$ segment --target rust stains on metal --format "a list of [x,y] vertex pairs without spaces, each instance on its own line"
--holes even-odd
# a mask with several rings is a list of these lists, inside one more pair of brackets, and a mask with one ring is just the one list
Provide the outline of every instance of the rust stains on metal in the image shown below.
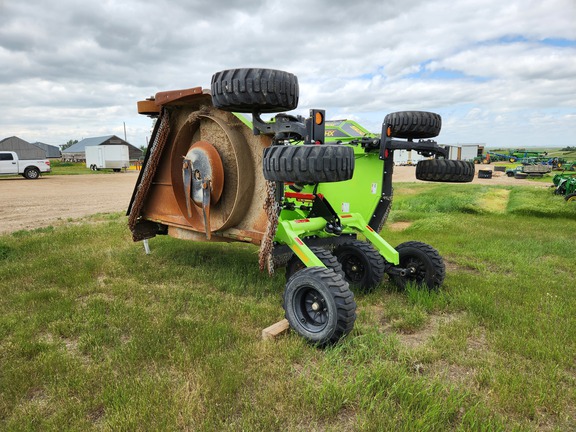
[[[233,114],[213,108],[209,91],[198,88],[157,93],[155,103],[169,114],[169,133],[160,154],[155,154],[155,167],[151,183],[143,198],[143,206],[133,206],[132,210],[139,210],[137,215],[130,215],[141,221],[153,221],[165,227],[171,236],[199,241],[240,241],[260,244],[266,227],[267,219],[264,211],[265,181],[260,171],[255,168],[262,166],[262,150],[270,145],[270,138],[266,136],[254,136],[252,130]],[[194,196],[192,184],[186,188],[182,165],[187,158],[190,162],[190,180],[196,174],[200,185],[209,184],[205,181],[210,177],[210,200],[208,215],[205,205],[198,205],[206,199],[205,193]],[[206,161],[206,166],[197,173],[192,159],[197,151]],[[136,190],[142,187],[139,180]],[[140,236],[134,235],[136,241]]]
[[202,87],[196,87],[187,89],[166,91],[156,93],[155,98],[155,103],[159,106],[163,106],[169,104],[173,102],[177,102],[182,103],[195,98],[203,93]]
[[147,99],[142,101],[138,101],[137,104],[138,113],[144,115],[153,117],[157,117],[160,113],[160,106],[157,105],[154,99]]

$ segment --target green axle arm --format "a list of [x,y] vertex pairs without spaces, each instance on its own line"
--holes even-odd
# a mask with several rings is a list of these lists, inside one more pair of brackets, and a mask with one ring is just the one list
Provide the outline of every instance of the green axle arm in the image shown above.
[[[315,235],[315,233],[322,233],[326,225],[326,219],[319,217],[313,218],[290,220],[281,220],[278,225],[275,240],[288,246],[303,263],[308,267],[318,266],[325,267],[323,263],[316,256],[304,242],[300,237],[302,234],[311,235]],[[339,215],[343,228],[349,228],[364,235],[375,247],[389,264],[399,265],[399,256],[398,252],[367,224],[360,214],[356,213]]]

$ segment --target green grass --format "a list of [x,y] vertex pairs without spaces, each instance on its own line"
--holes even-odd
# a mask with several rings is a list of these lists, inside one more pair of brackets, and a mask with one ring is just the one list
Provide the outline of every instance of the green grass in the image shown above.
[[50,160],[51,168],[51,172],[43,174],[48,176],[53,175],[67,175],[90,174],[96,175],[105,174],[109,174],[114,172],[110,169],[101,170],[97,171],[93,171],[86,167],[86,164],[82,162],[64,162],[57,160]]
[[[576,208],[545,189],[529,187],[499,187],[397,183],[389,227],[381,234],[393,245],[412,239],[434,244],[447,261],[447,277],[442,290],[430,292],[411,287],[400,293],[387,279],[373,294],[356,293],[358,316],[354,331],[338,345],[324,350],[315,349],[292,332],[272,342],[261,342],[260,330],[282,318],[281,297],[284,281],[282,268],[271,278],[257,271],[257,248],[252,245],[193,243],[160,236],[150,241],[151,255],[145,255],[141,243],[132,243],[124,215],[117,214],[88,217],[85,223],[17,232],[0,238],[0,430],[278,430],[376,431],[387,430],[571,430],[576,422],[576,368],[576,293],[573,288]],[[409,222],[402,231],[393,230],[395,222]]]

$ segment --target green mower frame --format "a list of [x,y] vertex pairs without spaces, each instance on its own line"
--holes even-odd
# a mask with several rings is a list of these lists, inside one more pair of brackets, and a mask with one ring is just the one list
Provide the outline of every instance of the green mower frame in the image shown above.
[[[285,316],[293,329],[311,343],[323,346],[337,342],[352,330],[356,316],[356,303],[351,289],[369,291],[378,286],[386,273],[401,289],[410,283],[429,289],[438,289],[446,276],[444,263],[436,248],[418,241],[409,241],[393,247],[379,235],[388,215],[392,200],[392,179],[395,150],[412,150],[429,157],[416,165],[416,179],[443,182],[470,182],[474,177],[473,162],[448,160],[448,150],[431,140],[441,132],[441,117],[437,114],[420,111],[406,111],[389,114],[384,118],[381,135],[370,134],[357,123],[346,121],[325,122],[325,110],[312,110],[307,118],[284,113],[297,108],[299,95],[298,79],[290,73],[268,69],[230,69],[213,74],[210,94],[213,108],[231,113],[255,134],[271,137],[270,145],[263,149],[261,173],[266,181],[267,197],[263,201],[268,219],[266,232],[260,245],[260,265],[268,264],[268,269],[286,265],[286,286],[283,297]],[[192,184],[195,175],[201,187],[197,201],[201,205],[211,200],[210,170],[206,170],[185,155],[183,176],[185,184]],[[167,232],[164,226],[145,221],[133,207],[140,183],[139,179],[128,212],[132,219],[131,227],[135,241]],[[204,205],[203,212],[208,239],[211,234],[209,227],[209,205]],[[277,113],[272,120],[262,121],[262,113]],[[241,114],[252,113],[252,122]],[[188,187],[186,195],[194,188]]]

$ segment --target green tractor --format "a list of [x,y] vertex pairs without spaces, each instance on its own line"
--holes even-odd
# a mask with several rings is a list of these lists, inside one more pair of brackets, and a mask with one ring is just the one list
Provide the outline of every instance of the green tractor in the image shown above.
[[572,202],[576,202],[576,173],[572,172],[568,173],[564,172],[560,174],[556,174],[553,179],[554,194],[563,195],[566,201]]
[[[129,223],[135,242],[162,234],[198,241],[243,241],[260,245],[259,263],[261,270],[285,266],[287,281],[283,296],[285,315],[292,329],[314,345],[323,346],[335,343],[352,330],[356,317],[356,305],[352,290],[370,291],[380,284],[386,274],[401,289],[411,284],[427,289],[438,289],[444,281],[445,265],[437,249],[418,241],[408,241],[393,247],[379,235],[391,208],[395,150],[413,150],[431,158],[418,162],[415,178],[428,181],[451,182],[471,182],[474,176],[474,166],[471,162],[448,160],[448,150],[431,139],[440,133],[441,116],[430,112],[408,111],[389,114],[384,118],[381,137],[370,133],[355,123],[330,122],[327,129],[324,110],[311,110],[308,117],[285,114],[298,106],[299,90],[297,78],[290,73],[267,69],[231,69],[213,74],[210,91],[198,88],[159,93],[153,98],[139,103],[139,113],[158,117],[149,149],[128,210]],[[272,120],[262,120],[263,113],[277,113]],[[253,114],[251,122],[241,113]]]

